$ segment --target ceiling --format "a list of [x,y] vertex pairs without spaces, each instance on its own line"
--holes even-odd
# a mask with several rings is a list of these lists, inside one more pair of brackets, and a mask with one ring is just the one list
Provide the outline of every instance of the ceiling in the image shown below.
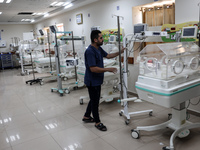
[[[56,15],[63,13],[82,6],[98,1],[99,0],[12,0],[11,3],[8,4],[4,2],[5,3],[0,3],[0,12],[2,12],[2,14],[0,14],[0,24],[28,24],[32,23],[32,24],[43,20]],[[59,2],[70,2],[74,5],[72,7],[65,9],[63,8],[66,6],[51,6],[49,5],[56,1]],[[44,17],[44,13],[43,15],[34,15],[31,13],[41,13],[41,12],[50,14],[48,15],[50,16]],[[28,19],[28,21],[20,21],[23,19]],[[23,15],[19,15],[18,13],[23,13]],[[33,21],[34,19],[34,22],[30,22]]]

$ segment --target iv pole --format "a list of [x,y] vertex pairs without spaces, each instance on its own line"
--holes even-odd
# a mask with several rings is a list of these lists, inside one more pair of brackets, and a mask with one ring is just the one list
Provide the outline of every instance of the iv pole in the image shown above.
[[122,67],[121,58],[122,58],[121,55],[121,47],[120,43],[121,45],[120,40],[120,17],[123,19],[124,19],[124,17],[115,15],[112,15],[113,18],[113,16],[117,17],[117,21],[118,31],[118,40],[119,54],[119,59],[120,73],[120,89],[121,87],[120,92],[120,99],[123,99],[123,94],[122,79],[122,69],[121,65]]

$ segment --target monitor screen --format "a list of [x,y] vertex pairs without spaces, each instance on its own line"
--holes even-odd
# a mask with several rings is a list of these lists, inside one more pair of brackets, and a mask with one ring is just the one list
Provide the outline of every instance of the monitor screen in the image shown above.
[[147,29],[147,24],[135,24],[134,27],[134,34],[139,34],[143,31],[146,31]]
[[53,26],[49,26],[49,27],[52,33],[53,31],[53,33],[57,32],[57,28],[54,24]]
[[39,31],[42,37],[44,34],[44,33],[42,29],[39,30]]
[[196,38],[197,36],[197,31],[198,27],[196,26],[192,26],[188,27],[183,27],[182,29],[182,33],[181,38]]

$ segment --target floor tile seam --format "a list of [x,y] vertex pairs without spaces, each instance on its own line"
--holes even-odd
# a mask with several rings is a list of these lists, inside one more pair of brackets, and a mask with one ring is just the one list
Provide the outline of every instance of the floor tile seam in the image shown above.
[[121,126],[123,127],[120,127],[114,130],[110,131],[108,130],[110,129],[107,130],[105,134],[97,136],[100,137],[101,137],[101,138],[108,135],[109,134],[111,134],[117,131],[118,130],[120,130],[127,127],[125,126]]
[[114,149],[116,150],[118,150],[109,143],[100,137],[96,137],[96,138],[90,140],[82,144],[83,146],[90,142],[100,139],[106,143]]
[[[70,129],[80,125],[81,124],[76,124],[78,125],[70,126],[72,127],[62,129],[58,131],[52,132],[47,130],[48,133],[52,136],[52,135],[62,131]],[[46,128],[44,127],[46,126],[42,125],[44,128]],[[45,130],[46,130],[47,129],[45,129]]]
[[43,135],[29,140],[15,144],[16,145],[11,145],[12,148],[21,144],[23,144],[37,139],[47,136],[47,134],[45,135]]
[[107,142],[109,141],[105,140],[101,137],[98,137],[101,139],[106,143],[113,148],[113,149],[118,150],[118,149],[114,147],[114,146]]
[[12,150],[12,146],[10,140],[10,136],[9,138],[8,133],[6,129],[5,127],[5,129],[6,135],[9,140],[9,144]]
[[[141,143],[144,144],[140,146],[136,149],[134,150],[138,150],[147,144],[153,141],[157,141],[160,145],[161,142],[155,139],[153,139],[147,143]],[[137,139],[136,138],[136,140],[137,140]],[[164,148],[164,145],[163,146]]]
[[[53,139],[59,146],[62,150],[62,147],[53,136],[53,134],[56,134],[54,133],[50,133],[50,135]],[[93,140],[98,138],[98,135],[97,137],[91,140],[81,143],[81,144],[85,144]],[[65,129],[59,131],[56,133],[63,131],[63,130],[67,130],[76,126],[77,126],[79,125],[75,125],[75,126]],[[88,130],[89,130],[89,129],[88,128]]]

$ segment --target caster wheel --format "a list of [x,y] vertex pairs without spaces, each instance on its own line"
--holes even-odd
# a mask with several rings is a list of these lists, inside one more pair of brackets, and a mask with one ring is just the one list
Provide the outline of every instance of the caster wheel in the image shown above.
[[83,105],[83,99],[80,99],[80,105]]
[[119,116],[122,116],[123,113],[121,112],[120,111]]
[[168,147],[164,147],[161,149],[166,150],[170,150],[170,148]]
[[186,120],[189,120],[190,119],[190,115],[187,111],[186,113]]
[[51,89],[51,92],[53,92],[53,89]]
[[68,94],[71,92],[67,89],[66,91],[65,89],[65,93]]
[[149,116],[152,116],[153,112],[151,112],[153,111],[149,112]]
[[129,120],[126,120],[125,123],[127,125],[130,123]]
[[75,90],[76,90],[79,88],[77,87],[72,88]]
[[60,96],[63,96],[63,93],[60,93]]
[[28,82],[25,83],[28,84]]
[[32,85],[32,83],[29,84]]
[[168,119],[169,121],[172,117],[172,114],[168,114]]
[[69,79],[66,77],[64,77],[63,80],[66,81]]
[[45,83],[42,81],[41,80],[40,85],[43,85]]
[[133,132],[131,134],[134,139],[138,139],[139,137],[139,131],[135,130],[130,130]]

